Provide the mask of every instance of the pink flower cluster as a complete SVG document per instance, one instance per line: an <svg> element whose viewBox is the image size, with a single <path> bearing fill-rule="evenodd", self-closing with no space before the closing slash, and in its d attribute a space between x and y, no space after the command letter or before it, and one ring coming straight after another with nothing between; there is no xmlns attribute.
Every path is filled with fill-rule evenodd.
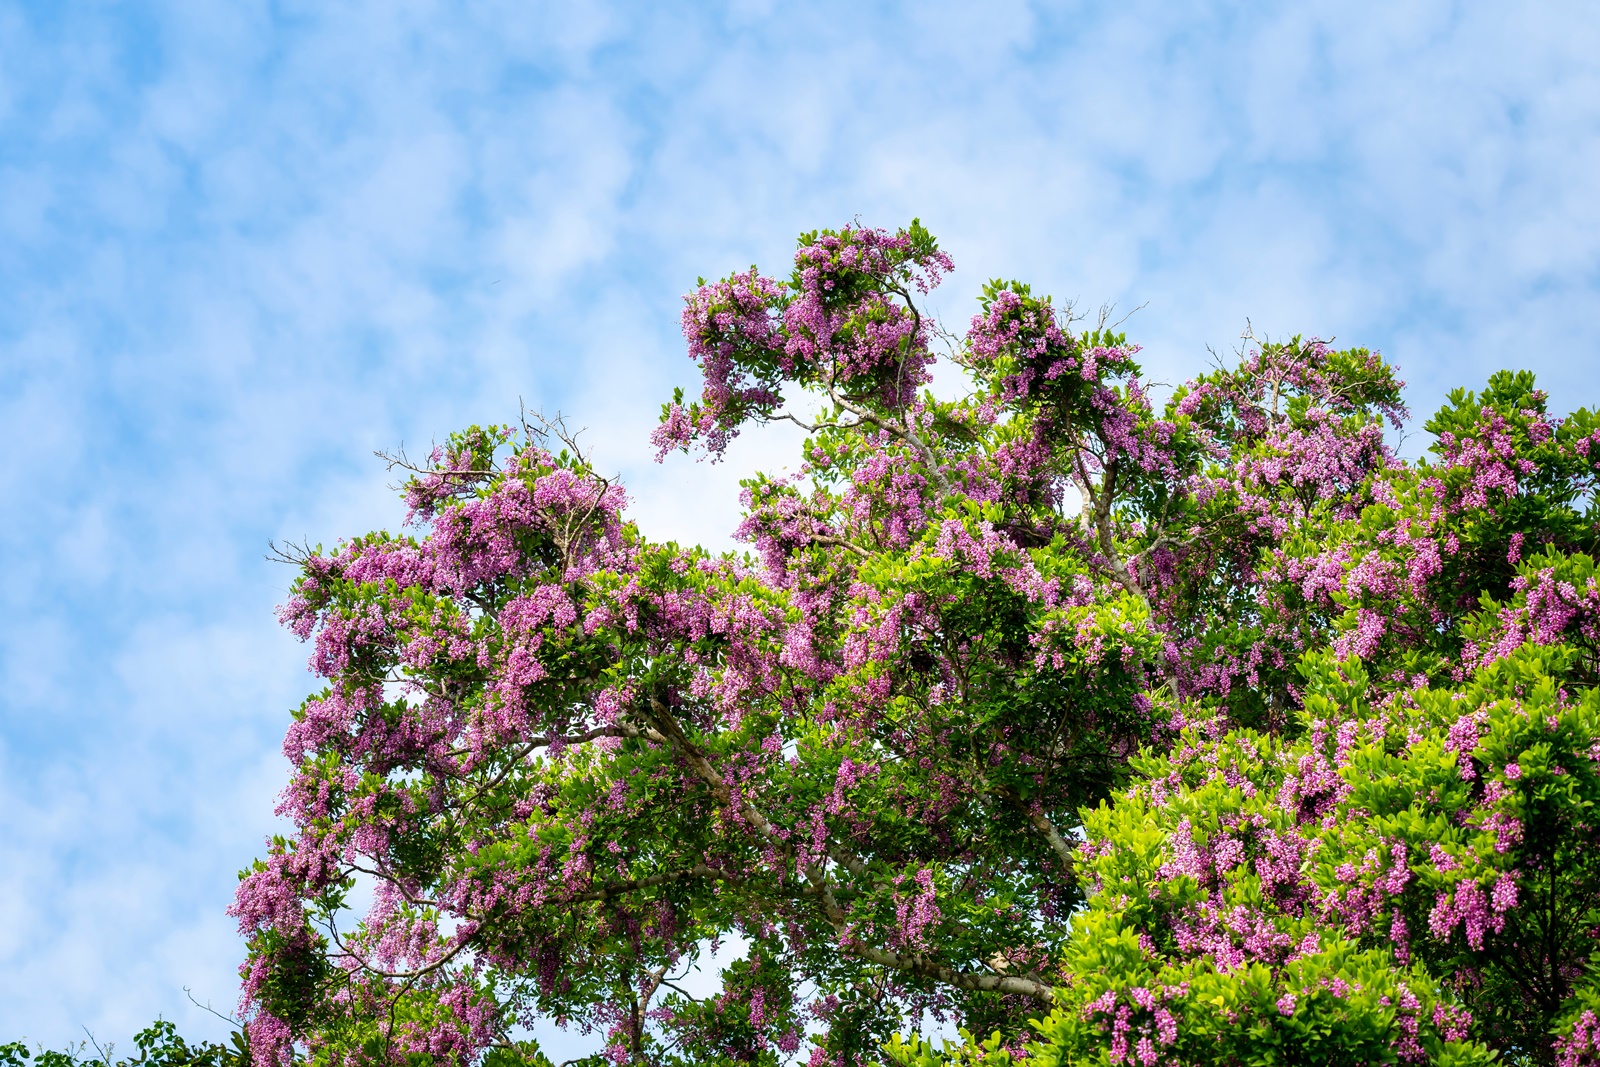
<svg viewBox="0 0 1600 1067"><path fill-rule="evenodd" d="M1178 1037L1178 1020L1165 1003L1188 992L1180 986L1153 990L1140 986L1121 992L1109 989L1083 1007L1083 1017L1107 1032L1109 1037L1109 1063L1153 1067L1164 1060L1161 1050L1173 1044Z"/></svg>

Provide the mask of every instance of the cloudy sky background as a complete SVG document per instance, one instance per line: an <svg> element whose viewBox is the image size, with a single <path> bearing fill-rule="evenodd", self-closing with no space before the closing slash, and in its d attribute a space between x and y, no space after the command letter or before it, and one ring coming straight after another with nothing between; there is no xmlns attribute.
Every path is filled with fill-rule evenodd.
<svg viewBox="0 0 1600 1067"><path fill-rule="evenodd" d="M456 427L514 416L520 400L585 425L601 464L624 475L649 533L726 545L741 472L786 461L782 436L743 438L725 465L651 464L646 439L660 401L692 375L676 331L680 296L696 279L759 263L781 272L797 231L860 219L892 228L920 215L959 265L935 302L949 322L964 323L981 280L1003 273L1085 306L1143 307L1127 326L1157 376L1178 382L1233 345L1248 319L1265 335L1305 332L1380 349L1403 366L1419 414L1500 366L1533 367L1561 409L1600 400L1600 18L1592 4L1302 3L767 3L89 2L0 3L0 873L0 1039L125 1038L160 1011L197 1035L224 1031L183 995L231 1008L240 946L224 913L238 869L258 852L287 769L277 747L289 711L311 686L302 651L271 619L290 574L263 558L269 538L331 542L400 519L374 448L424 447Z"/></svg>

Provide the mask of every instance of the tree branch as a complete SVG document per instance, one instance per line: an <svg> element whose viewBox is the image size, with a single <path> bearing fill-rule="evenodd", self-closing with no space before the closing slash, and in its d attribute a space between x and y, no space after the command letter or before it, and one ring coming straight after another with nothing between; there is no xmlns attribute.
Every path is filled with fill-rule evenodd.
<svg viewBox="0 0 1600 1067"><path fill-rule="evenodd" d="M1032 826L1042 834L1061 863L1070 872L1075 872L1076 852L1060 833L1052 821L1040 811L1024 802L1021 796L1008 786L1000 785L991 788L1011 802L1029 821Z"/></svg>
<svg viewBox="0 0 1600 1067"><path fill-rule="evenodd" d="M857 945L849 950L867 961L894 969L939 981L957 988L972 991L1010 993L1026 996L1046 1004L1054 1004L1054 987L1032 979L1016 976L960 972L922 955L905 956L869 946Z"/></svg>

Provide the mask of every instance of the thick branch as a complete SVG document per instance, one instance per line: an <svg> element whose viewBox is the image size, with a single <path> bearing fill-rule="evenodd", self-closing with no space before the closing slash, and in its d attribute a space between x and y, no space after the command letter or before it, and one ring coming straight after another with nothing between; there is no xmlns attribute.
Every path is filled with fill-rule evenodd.
<svg viewBox="0 0 1600 1067"><path fill-rule="evenodd" d="M1015 791L1006 786L1000 786L995 789L1013 804L1045 838L1064 868L1071 872L1075 869L1075 851L1060 833L1051 820L1036 808L1025 803Z"/></svg>
<svg viewBox="0 0 1600 1067"><path fill-rule="evenodd" d="M658 730L644 732L671 744L680 751L696 774L708 785L716 799L725 806L733 805L732 792L713 766L688 740L675 718L665 704L652 695L649 700L653 719ZM763 835L781 846L786 855L789 850L779 829L749 802L741 800L738 806L739 812Z"/></svg>
<svg viewBox="0 0 1600 1067"><path fill-rule="evenodd" d="M1054 988L1041 982L1022 977L996 974L960 972L920 955L906 956L870 946L856 945L849 950L867 961L894 969L939 981L957 988L972 991L995 992L1024 995L1046 1004L1053 1004Z"/></svg>
<svg viewBox="0 0 1600 1067"><path fill-rule="evenodd" d="M860 422L870 423L912 445L921 453L929 469L944 495L952 494L952 488L933 449L907 426L899 425L892 421L880 418L870 411L842 397L834 386L831 377L824 384L829 397L837 406L855 415Z"/></svg>
<svg viewBox="0 0 1600 1067"><path fill-rule="evenodd" d="M864 558L871 558L871 553L866 549L843 538L831 535L807 534L808 543L837 547L850 551Z"/></svg>

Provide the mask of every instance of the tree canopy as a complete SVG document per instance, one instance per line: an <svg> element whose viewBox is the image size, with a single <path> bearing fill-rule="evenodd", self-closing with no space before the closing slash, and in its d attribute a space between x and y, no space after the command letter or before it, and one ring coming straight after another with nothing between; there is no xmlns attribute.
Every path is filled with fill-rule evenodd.
<svg viewBox="0 0 1600 1067"><path fill-rule="evenodd" d="M300 572L281 614L328 685L296 710L283 747L294 769L279 809L295 826L243 875L233 911L249 941L243 992L257 1062L542 1064L526 1027L545 1019L601 1035L613 1064L1189 1063L1600 1063L1600 822L1600 597L1596 577L1600 420L1583 409L1557 418L1527 372L1500 372L1426 421L1425 458L1402 459L1391 437L1408 419L1397 372L1377 354L1305 338L1258 340L1176 389L1155 390L1125 336L1013 281L991 281L960 336L928 317L925 297L952 263L916 222L896 233L856 226L802 235L788 279L739 272L688 295L682 325L704 389L664 406L656 447L721 457L733 436L782 419L808 433L795 472L744 480L743 554L653 541L627 518L625 494L555 422L469 428L405 469L405 527L292 553ZM953 400L929 390L937 353L967 385ZM939 1049L916 1034L933 1023L967 1033Z"/></svg>

